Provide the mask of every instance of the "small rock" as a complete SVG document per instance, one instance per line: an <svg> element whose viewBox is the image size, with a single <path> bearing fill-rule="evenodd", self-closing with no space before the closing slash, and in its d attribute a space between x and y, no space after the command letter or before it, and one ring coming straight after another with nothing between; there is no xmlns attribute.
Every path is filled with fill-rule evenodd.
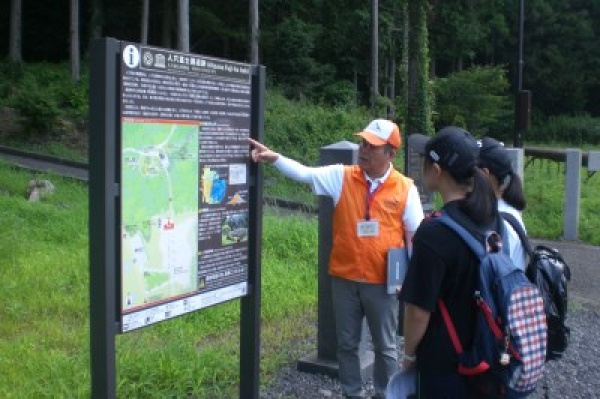
<svg viewBox="0 0 600 399"><path fill-rule="evenodd" d="M27 194L28 200L31 202L35 202L52 194L53 194L55 188L53 184L48 180L34 180L29 181L28 185Z"/></svg>

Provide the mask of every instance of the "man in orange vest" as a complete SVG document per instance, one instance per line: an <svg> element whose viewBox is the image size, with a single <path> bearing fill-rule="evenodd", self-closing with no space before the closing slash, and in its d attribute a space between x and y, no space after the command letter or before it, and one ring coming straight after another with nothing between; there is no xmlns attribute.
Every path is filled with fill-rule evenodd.
<svg viewBox="0 0 600 399"><path fill-rule="evenodd" d="M333 242L329 264L332 286L332 299L335 318L340 381L344 396L348 398L363 398L364 392L359 356L359 346L362 330L362 321L365 316L372 337L374 356L373 383L377 398L384 398L388 381L397 369L397 348L398 302L396 294L388 294L386 283L387 255L389 249L406 247L410 255L412 236L423 218L423 211L417 190L411 179L404 176L393 167L392 161L401 145L401 138L398 126L389 120L376 119L356 135L361 138L358 164L350 166L336 165L317 167L308 167L273 151L255 140L248 139L252 147L251 155L254 162L270 162L284 175L294 180L309 184L316 195L327 195L332 198L335 208L333 218Z"/></svg>

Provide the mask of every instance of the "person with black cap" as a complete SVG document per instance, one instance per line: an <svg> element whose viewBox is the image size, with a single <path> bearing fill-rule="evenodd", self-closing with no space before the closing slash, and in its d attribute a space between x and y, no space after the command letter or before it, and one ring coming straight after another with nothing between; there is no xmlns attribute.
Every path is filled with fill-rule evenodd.
<svg viewBox="0 0 600 399"><path fill-rule="evenodd" d="M514 172L511 160L507 150L501 142L489 137L484 137L481 141L481 146L478 163L480 168L487 176L495 192L498 199L498 210L502 213L507 213L513 216L520 225L525 233L526 231L522 216L522 212L526 206L526 202L522 182L518 174ZM517 267L525 270L527 263L527 253L517 233L511 225L507 225L508 240L510 256Z"/></svg>
<svg viewBox="0 0 600 399"><path fill-rule="evenodd" d="M308 167L275 152L257 141L250 139L252 161L271 163L286 176L300 182L309 184L315 194L331 196L334 204L333 226L333 242L329 262L329 273L331 277L332 298L336 329L339 378L344 396L351 398L363 398L364 393L359 354L363 319L366 318L373 344L374 359L373 372L373 384L377 398L384 398L388 381L398 368L397 349L398 302L396 293L388 294L386 281L387 253L390 248L405 247L410 252L412 237L423 218L423 211L418 192L412 180L399 173L391 163L401 145L401 138L398 126L390 120L376 119L356 135L361 138L358 165L346 166L340 164L320 167Z"/></svg>
<svg viewBox="0 0 600 399"><path fill-rule="evenodd" d="M415 368L417 372L417 396L423 398L470 398L467 377L458 373L458 359L437 304L439 298L443 299L454 322L460 340L466 348L472 343L477 310L471 295L477 285L479 260L459 235L431 217L422 222L413 239L413 251L408 270L399 297L405 304L404 327L404 356L402 360L403 369ZM439 193L443 202L442 211L483 240L486 232L498 223L498 216L496 196L482 171L477 167L479 148L477 140L467 131L461 128L450 126L442 129L432 138L421 135L410 135L407 144L424 157L423 172L424 185L428 190Z"/></svg>

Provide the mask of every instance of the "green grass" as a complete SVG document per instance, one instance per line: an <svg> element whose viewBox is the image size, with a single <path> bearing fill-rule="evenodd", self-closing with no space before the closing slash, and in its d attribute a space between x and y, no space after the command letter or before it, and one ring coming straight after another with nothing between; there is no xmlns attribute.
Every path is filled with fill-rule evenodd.
<svg viewBox="0 0 600 399"><path fill-rule="evenodd" d="M0 398L85 398L90 396L89 347L89 287L87 221L87 185L47 174L34 177L50 179L56 187L54 195L32 204L25 199L25 189L33 174L0 163L0 206L2 210L0 230L0 296L5 301L0 311ZM237 396L239 379L239 300L235 300L116 337L118 397L137 398L189 397L194 398L228 398ZM261 382L267 384L282 366L299 358L301 353L290 351L289 346L315 335L317 292L317 220L297 216L282 218L265 208L263 239L263 267ZM314 349L299 345L307 353Z"/></svg>
<svg viewBox="0 0 600 399"><path fill-rule="evenodd" d="M87 212L87 184L51 175L35 174L0 162L0 254L0 296L4 301L0 313L0 398L86 398L90 396L89 347L89 291ZM163 398L167 397L228 398L238 396L239 378L240 307L238 299L116 337L118 397L127 398ZM261 383L269 384L280 368L315 350L307 343L307 338L316 336L317 274L317 219L298 216L283 216L265 207L262 253L262 278ZM551 162L538 162L525 168L525 184L528 203L524 218L530 233L535 238L559 239L562 234L562 211L564 194L563 169ZM580 234L582 241L600 246L597 210L600 205L600 175L590 179L582 176ZM33 177L50 179L56 187L54 195L35 203L27 202L25 195L27 183Z"/></svg>
<svg viewBox="0 0 600 399"><path fill-rule="evenodd" d="M529 234L533 237L557 240L563 236L564 222L564 187L565 183L564 164L548 161L538 161L526 166L524 184L527 203L527 208L524 213L524 221ZM594 245L600 245L600 219L596 216L600 206L600 175L595 175L588 179L587 170L582 167L581 174L581 180L579 230L579 240Z"/></svg>

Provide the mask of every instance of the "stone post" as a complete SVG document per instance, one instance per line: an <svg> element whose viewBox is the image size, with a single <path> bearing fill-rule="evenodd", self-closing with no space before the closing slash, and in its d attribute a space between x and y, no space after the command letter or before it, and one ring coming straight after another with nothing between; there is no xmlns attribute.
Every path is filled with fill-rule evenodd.
<svg viewBox="0 0 600 399"><path fill-rule="evenodd" d="M524 148L506 148L508 154L511 159L513 170L520 178L524 184Z"/></svg>
<svg viewBox="0 0 600 399"><path fill-rule="evenodd" d="M579 215L581 178L580 177L582 161L582 151L579 149L567 149L565 159L565 194L564 217L564 230L563 237L567 240L578 240Z"/></svg>

